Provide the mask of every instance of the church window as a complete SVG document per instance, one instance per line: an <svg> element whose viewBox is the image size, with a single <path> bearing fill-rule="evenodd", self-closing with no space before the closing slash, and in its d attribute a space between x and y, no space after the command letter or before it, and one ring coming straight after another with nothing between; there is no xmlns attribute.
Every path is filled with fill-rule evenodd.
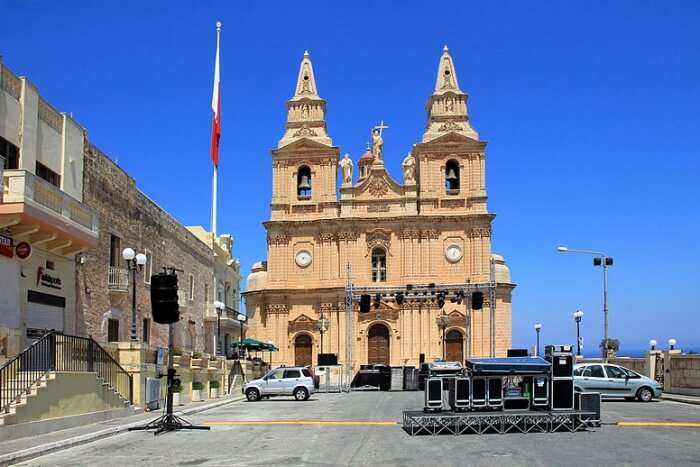
<svg viewBox="0 0 700 467"><path fill-rule="evenodd" d="M380 248L374 248L372 251L372 282L386 282L386 253L384 249Z"/></svg>
<svg viewBox="0 0 700 467"><path fill-rule="evenodd" d="M460 170L459 165L456 160L451 160L446 163L445 169L445 188L447 192L454 192L459 191L460 187Z"/></svg>
<svg viewBox="0 0 700 467"><path fill-rule="evenodd" d="M307 199L311 198L312 191L311 186L311 172L309 166L301 166L298 171L297 176L297 194L300 199Z"/></svg>

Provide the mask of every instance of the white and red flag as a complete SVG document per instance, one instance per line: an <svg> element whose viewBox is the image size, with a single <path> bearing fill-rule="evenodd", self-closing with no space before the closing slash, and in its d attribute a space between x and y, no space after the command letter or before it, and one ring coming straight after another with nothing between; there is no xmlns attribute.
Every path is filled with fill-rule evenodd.
<svg viewBox="0 0 700 467"><path fill-rule="evenodd" d="M211 156L214 167L218 168L219 156L219 144L221 132L220 79L219 51L220 45L220 38L221 22L217 22L217 43L215 63L214 78L212 102L213 119L212 123L211 146Z"/></svg>

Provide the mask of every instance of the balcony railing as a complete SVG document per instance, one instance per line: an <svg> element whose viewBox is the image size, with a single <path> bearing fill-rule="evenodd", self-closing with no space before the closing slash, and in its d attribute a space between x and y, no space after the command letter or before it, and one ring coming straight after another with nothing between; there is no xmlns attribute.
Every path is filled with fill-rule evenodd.
<svg viewBox="0 0 700 467"><path fill-rule="evenodd" d="M114 290L127 291L129 282L128 277L128 270L121 268L117 267L109 266L108 271L108 288Z"/></svg>
<svg viewBox="0 0 700 467"><path fill-rule="evenodd" d="M226 319L237 320L238 312L234 308L226 306L223 311L221 315L221 319ZM213 303L208 303L206 310L206 317L212 319L217 319L217 312L216 308Z"/></svg>
<svg viewBox="0 0 700 467"><path fill-rule="evenodd" d="M92 209L46 181L25 170L5 170L3 174L3 203L32 203L51 211L74 225L76 224L96 235L98 231L98 216Z"/></svg>

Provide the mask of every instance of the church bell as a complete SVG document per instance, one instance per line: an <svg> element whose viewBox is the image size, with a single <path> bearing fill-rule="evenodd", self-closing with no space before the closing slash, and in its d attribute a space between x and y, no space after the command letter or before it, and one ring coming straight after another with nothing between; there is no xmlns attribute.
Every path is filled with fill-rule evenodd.
<svg viewBox="0 0 700 467"><path fill-rule="evenodd" d="M307 175L303 175L301 178L301 180L298 187L300 189L310 189L311 187L310 183L309 182L309 178Z"/></svg>
<svg viewBox="0 0 700 467"><path fill-rule="evenodd" d="M454 169L452 168L450 168L446 176L446 180L451 181L456 181L457 179L457 177Z"/></svg>

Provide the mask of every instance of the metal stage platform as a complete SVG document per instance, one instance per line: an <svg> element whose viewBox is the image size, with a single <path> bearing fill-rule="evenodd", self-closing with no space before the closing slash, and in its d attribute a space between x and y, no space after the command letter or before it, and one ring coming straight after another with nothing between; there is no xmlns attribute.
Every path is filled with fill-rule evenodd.
<svg viewBox="0 0 700 467"><path fill-rule="evenodd" d="M594 426L599 426L600 421L595 419L596 413L574 410L570 411L505 411L461 412L439 412L403 411L403 429L412 436L425 434L426 435L451 434L456 435L464 434L509 433L527 433L536 432L545 433L561 431L570 432L581 431Z"/></svg>

